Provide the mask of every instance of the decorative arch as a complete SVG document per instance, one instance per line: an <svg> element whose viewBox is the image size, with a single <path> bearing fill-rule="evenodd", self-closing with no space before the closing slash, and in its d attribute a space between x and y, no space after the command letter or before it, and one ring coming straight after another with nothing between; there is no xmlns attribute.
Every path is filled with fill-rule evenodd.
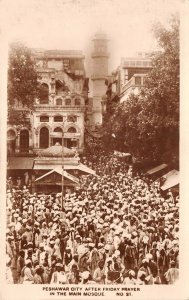
<svg viewBox="0 0 189 300"><path fill-rule="evenodd" d="M30 132L28 127L27 126L23 126L20 128L20 132L22 130L26 130Z"/></svg>
<svg viewBox="0 0 189 300"><path fill-rule="evenodd" d="M74 127L72 126L68 128L67 131L69 133L76 133L77 131L78 130Z"/></svg>
<svg viewBox="0 0 189 300"><path fill-rule="evenodd" d="M72 124L67 124L69 125L65 126L64 131L67 132L68 132L69 128L73 128L77 131L74 131L80 133L80 130L79 126L74 123L70 123Z"/></svg>
<svg viewBox="0 0 189 300"><path fill-rule="evenodd" d="M40 81L40 85L45 84L49 87L50 90L50 85L49 81L44 78Z"/></svg>
<svg viewBox="0 0 189 300"><path fill-rule="evenodd" d="M41 123L36 129L36 134L40 134L39 133L41 129L41 128L46 127L49 131L50 133L52 131L51 127L49 127L51 126L45 123Z"/></svg>
<svg viewBox="0 0 189 300"><path fill-rule="evenodd" d="M61 132L62 134L62 128L60 127L56 127L54 130L54 132Z"/></svg>

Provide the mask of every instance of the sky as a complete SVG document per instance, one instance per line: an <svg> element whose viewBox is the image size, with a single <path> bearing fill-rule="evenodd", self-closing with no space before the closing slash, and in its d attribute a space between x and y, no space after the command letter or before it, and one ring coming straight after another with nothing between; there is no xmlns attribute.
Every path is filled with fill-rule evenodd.
<svg viewBox="0 0 189 300"><path fill-rule="evenodd" d="M107 34L109 41L109 50L110 54L109 65L109 71L115 69L120 63L121 57L133 56L138 51L148 51L155 50L157 46L151 29L153 24L158 21L166 25L172 14L179 10L183 0L13 0L0 0L3 8L1 16L1 30L6 33L8 41L19 40L25 43L28 47L32 47L48 49L82 50L87 58L89 57L92 44L91 40L96 31L101 31Z"/></svg>

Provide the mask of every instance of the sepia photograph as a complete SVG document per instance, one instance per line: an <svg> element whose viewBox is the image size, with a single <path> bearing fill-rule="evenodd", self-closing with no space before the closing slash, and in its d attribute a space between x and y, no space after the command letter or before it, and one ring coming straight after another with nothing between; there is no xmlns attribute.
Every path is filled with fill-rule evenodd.
<svg viewBox="0 0 189 300"><path fill-rule="evenodd" d="M180 191L180 158L181 140L180 135L181 83L181 37L182 9L185 1L177 0L54 0L25 0L2 1L1 36L5 46L4 72L2 76L5 89L1 103L1 116L2 147L1 163L5 171L1 210L5 233L2 237L4 247L2 251L3 277L6 288L2 289L2 299L31 299L66 299L99 297L139 299L187 299L186 287L181 280L184 271L181 260L180 224L183 224L181 207L182 195ZM38 294L32 296L32 290Z"/></svg>

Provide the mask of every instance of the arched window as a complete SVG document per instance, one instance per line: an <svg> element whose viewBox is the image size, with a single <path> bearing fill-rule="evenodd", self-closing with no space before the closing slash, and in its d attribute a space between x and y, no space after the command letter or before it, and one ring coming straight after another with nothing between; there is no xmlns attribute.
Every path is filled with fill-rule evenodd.
<svg viewBox="0 0 189 300"><path fill-rule="evenodd" d="M63 122L63 117L61 116L55 116L54 118L54 122Z"/></svg>
<svg viewBox="0 0 189 300"><path fill-rule="evenodd" d="M66 106L70 106L71 104L71 100L72 99L69 98L65 99L65 104Z"/></svg>
<svg viewBox="0 0 189 300"><path fill-rule="evenodd" d="M49 122L49 117L44 115L45 116L40 116L40 122Z"/></svg>
<svg viewBox="0 0 189 300"><path fill-rule="evenodd" d="M42 127L44 128L41 128L40 133L40 148L48 148L49 146L49 131L46 127Z"/></svg>
<svg viewBox="0 0 189 300"><path fill-rule="evenodd" d="M54 130L54 132L62 132L62 128L58 127L57 126Z"/></svg>
<svg viewBox="0 0 189 300"><path fill-rule="evenodd" d="M70 127L67 131L67 132L72 133L76 133L78 131L74 128L76 127Z"/></svg>
<svg viewBox="0 0 189 300"><path fill-rule="evenodd" d="M62 106L62 100L63 99L60 98L56 99L56 105Z"/></svg>
<svg viewBox="0 0 189 300"><path fill-rule="evenodd" d="M81 101L80 98L76 98L75 101L75 105L77 106L81 105Z"/></svg>
<svg viewBox="0 0 189 300"><path fill-rule="evenodd" d="M21 130L20 135L20 152L29 152L29 134L28 130Z"/></svg>
<svg viewBox="0 0 189 300"><path fill-rule="evenodd" d="M41 84L39 92L39 96L40 104L48 104L49 94L49 88L47 84L43 83L44 84Z"/></svg>

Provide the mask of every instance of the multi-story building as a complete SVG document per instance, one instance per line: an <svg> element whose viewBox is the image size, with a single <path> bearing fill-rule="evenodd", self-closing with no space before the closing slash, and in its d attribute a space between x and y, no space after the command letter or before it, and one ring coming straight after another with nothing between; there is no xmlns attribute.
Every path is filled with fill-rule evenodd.
<svg viewBox="0 0 189 300"><path fill-rule="evenodd" d="M19 176L25 184L29 179L32 183L31 185L33 189L38 182L36 178L43 172L47 172L55 168L59 165L64 164L69 169L79 170L85 168L79 164L79 160L73 157L67 162L68 159L64 157L64 162L62 159L63 152L61 145L71 149L77 149L78 152L82 152L84 148L84 127L86 108L86 104L88 96L88 78L86 78L84 64L84 56L81 51L44 50L42 49L32 49L32 56L35 61L39 80L39 96L36 98L32 111L22 105L16 101L13 115L19 112L23 114L23 119L21 116L16 125L13 118L8 123L7 141L8 167L8 175L15 178ZM58 154L52 154L52 158L43 158L43 152L48 147L50 154L53 150L53 146L58 146L59 151Z"/></svg>
<svg viewBox="0 0 189 300"><path fill-rule="evenodd" d="M126 101L131 93L135 94L136 96L139 92L141 88L145 83L145 79L149 71L151 70L152 66L151 54L149 53L145 53L141 52L143 53L137 53L137 57L126 58L122 58L118 73L119 73L118 88L120 98L120 102L122 102Z"/></svg>
<svg viewBox="0 0 189 300"><path fill-rule="evenodd" d="M12 152L21 153L38 152L42 149L52 146L58 143L61 145L63 140L65 146L69 148L76 148L82 152L84 145L84 131L85 103L88 96L88 80L85 75L84 62L84 57L81 51L44 50L42 49L32 49L33 58L36 62L40 86L40 95L36 100L32 111L25 111L28 115L28 126L14 126L14 124L8 124L9 150ZM16 110L24 110L24 108L17 105Z"/></svg>
<svg viewBox="0 0 189 300"><path fill-rule="evenodd" d="M136 57L126 58L122 58L120 66L114 71L106 78L106 94L103 98L103 103L102 101L104 113L108 104L108 100L117 102L119 97L120 103L126 101L131 94L137 95L140 91L142 86L144 86L146 77L148 76L148 74L152 67L152 61L151 57L152 53L141 53L137 53Z"/></svg>

